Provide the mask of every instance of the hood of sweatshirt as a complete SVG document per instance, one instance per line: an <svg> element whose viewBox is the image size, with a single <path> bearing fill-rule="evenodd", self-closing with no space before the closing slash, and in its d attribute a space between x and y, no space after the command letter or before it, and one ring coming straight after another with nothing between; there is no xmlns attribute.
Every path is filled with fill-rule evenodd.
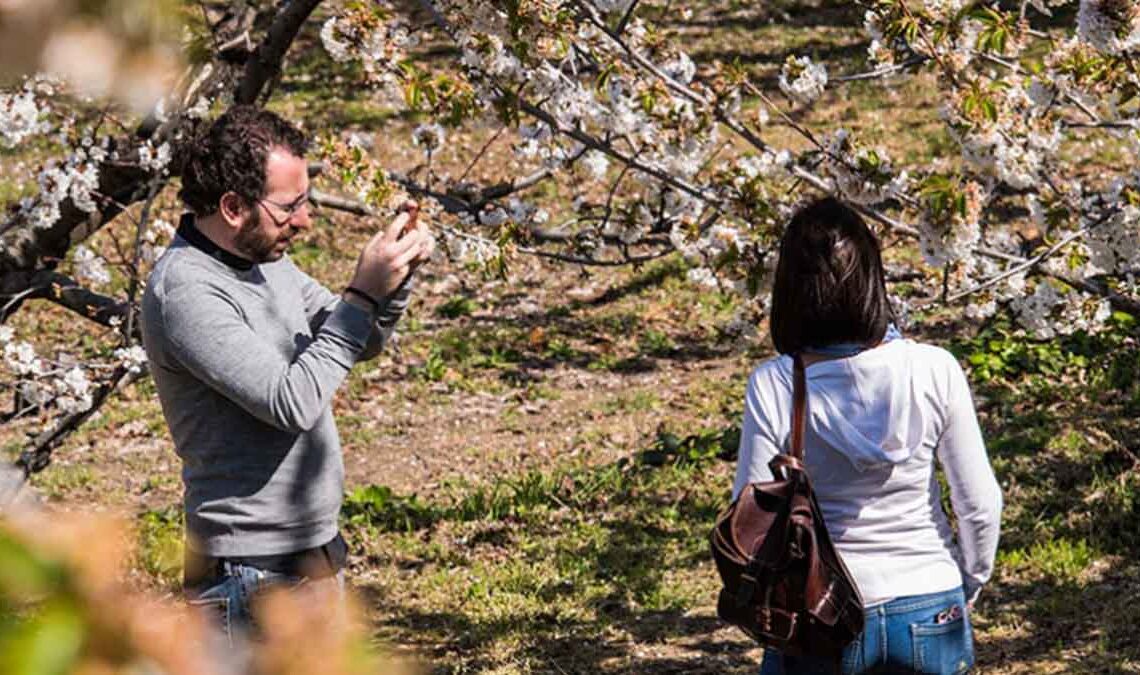
<svg viewBox="0 0 1140 675"><path fill-rule="evenodd" d="M914 379L912 375L914 350L908 349L909 340L897 339L850 357L818 362L807 367L809 432L849 460L857 470L863 471L907 461L920 446L927 421L923 417L923 405L915 405Z"/></svg>

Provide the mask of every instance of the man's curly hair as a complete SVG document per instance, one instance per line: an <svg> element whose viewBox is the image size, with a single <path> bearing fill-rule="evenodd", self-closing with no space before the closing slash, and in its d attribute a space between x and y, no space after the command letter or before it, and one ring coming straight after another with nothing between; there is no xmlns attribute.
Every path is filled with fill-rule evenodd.
<svg viewBox="0 0 1140 675"><path fill-rule="evenodd" d="M195 137L185 148L186 153L181 166L182 188L178 196L196 215L204 217L217 212L221 197L227 192L234 192L251 204L265 195L267 158L272 149L280 147L302 158L310 142L300 130L276 114L248 105L238 105L231 108Z"/></svg>

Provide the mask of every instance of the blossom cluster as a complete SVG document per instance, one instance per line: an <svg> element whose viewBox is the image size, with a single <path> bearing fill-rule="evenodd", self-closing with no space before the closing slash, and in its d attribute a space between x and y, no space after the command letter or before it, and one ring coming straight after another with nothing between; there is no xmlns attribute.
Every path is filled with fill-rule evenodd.
<svg viewBox="0 0 1140 675"><path fill-rule="evenodd" d="M93 213L99 208L98 193L100 165L108 156L109 139L105 137L101 143L96 143L90 136L85 136L80 145L62 160L50 159L37 175L38 192L35 197L24 197L19 204L19 214L34 228L48 228L59 219L61 206L68 198L77 209L87 213Z"/></svg>
<svg viewBox="0 0 1140 675"><path fill-rule="evenodd" d="M1064 326L1067 331L1094 331L1104 324L1111 315L1111 305L1107 299L1093 299L1075 290L1060 291L1049 280L1039 280L1032 294L1017 296L1011 300L1011 308L1019 324L1038 339L1049 339L1058 335L1058 326Z"/></svg>
<svg viewBox="0 0 1140 675"><path fill-rule="evenodd" d="M431 93L407 98L433 118L413 131L413 141L430 153L447 141L444 128L465 119L489 122L488 110L515 130L514 149L520 173L541 167L574 184L577 250L591 250L605 240L633 247L652 234L668 233L670 244L697 266L690 275L694 282L757 293L780 229L797 197L789 191L805 183L828 190L864 208L900 210L902 221L915 223L924 260L959 288L983 284L966 314L981 317L1007 306L1031 328L1036 316L1092 326L1101 316L1080 291L1058 291L1056 303L1030 269L996 284L983 283L1026 256L1026 242L1037 236L1050 242L1090 223L1070 207L1065 218L1040 218L1038 233L1017 233L993 211L1013 200L1034 213L1041 210L1038 192L1061 189L1060 201L1073 200L1066 143L1075 136L1073 116L1109 120L1136 113L1120 83L1136 81L1123 61L1092 62L1098 53L1128 57L1135 16L1131 2L1082 2L1073 38L1041 37L1014 10L953 0L877 0L865 16L872 66L930 68L945 95L939 113L958 152L925 166L903 166L882 148L861 144L844 128L817 135L799 130L816 148L795 153L761 142L771 102L742 114L740 104L746 76L719 64L700 69L690 57L620 2L587 3L572 13L553 0L505 6L453 0L436 4L445 32L460 52L458 80L418 72L400 75L407 91ZM1127 206L1039 268L1051 274L1115 272L1134 262L1137 207ZM803 116L833 82L825 64L794 54L780 68L777 85ZM492 203L457 217L458 232L482 228L502 236L508 223L528 224L538 209L520 209L518 201ZM333 59L372 58L351 46L344 17L326 23L323 40ZM457 235L449 247L486 260L502 251ZM1046 15L1064 0L1033 0L1027 8ZM751 147L728 158L717 154L741 138ZM1119 197L1093 189L1098 209ZM1035 39L1053 42L1044 52L1026 52ZM977 256L986 247L998 251L995 258ZM603 208L591 195L608 194ZM1135 139L1140 151L1140 133L1119 132Z"/></svg>
<svg viewBox="0 0 1140 675"><path fill-rule="evenodd" d="M1081 0L1077 18L1078 25L1077 32L1080 39L1105 54L1116 55L1136 50L1140 45L1140 10L1129 0Z"/></svg>
<svg viewBox="0 0 1140 675"><path fill-rule="evenodd" d="M3 346L4 365L17 379L17 390L23 401L32 406L39 407L52 403L64 414L86 411L92 404L92 385L85 370L80 366L60 367L49 365L37 355L33 346L27 342L15 340L11 327L0 326L0 342Z"/></svg>
<svg viewBox="0 0 1140 675"><path fill-rule="evenodd" d="M988 196L981 184L968 180L959 190L948 191L947 203L932 205L925 209L919 224L919 246L924 259L929 265L939 268L971 257L981 238L981 215Z"/></svg>
<svg viewBox="0 0 1140 675"><path fill-rule="evenodd" d="M33 135L48 133L52 127L46 119L47 113L37 100L37 94L34 83L28 82L21 91L14 93L0 92L0 144L11 149Z"/></svg>
<svg viewBox="0 0 1140 675"><path fill-rule="evenodd" d="M834 190L852 203L872 205L896 198L906 192L909 176L906 170L896 172L887 151L882 148L868 148L855 143L847 129L839 128L832 135L826 144L824 161L821 165L822 173L831 177L834 183Z"/></svg>
<svg viewBox="0 0 1140 675"><path fill-rule="evenodd" d="M778 80L779 88L793 100L803 104L811 104L821 96L828 82L827 70L823 64L815 63L808 57L798 57L790 56L782 67Z"/></svg>
<svg viewBox="0 0 1140 675"><path fill-rule="evenodd" d="M397 17L396 12L385 3L375 3L374 7L366 8L360 7L330 18L323 23L319 35L325 50L333 60L342 63L352 61L361 63L369 77L376 83L393 84L398 80L398 65L407 59L406 50L415 47L419 41L419 37L407 22Z"/></svg>

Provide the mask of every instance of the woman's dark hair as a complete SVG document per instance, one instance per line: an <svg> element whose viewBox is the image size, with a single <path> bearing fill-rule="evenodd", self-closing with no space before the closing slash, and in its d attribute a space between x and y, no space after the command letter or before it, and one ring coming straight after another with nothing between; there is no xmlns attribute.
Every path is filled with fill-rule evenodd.
<svg viewBox="0 0 1140 675"><path fill-rule="evenodd" d="M833 198L824 198L803 207L792 218L781 241L773 291L770 319L771 334L776 348L781 354L792 354L808 348L848 342L872 346L882 340L890 323L894 318L886 290L878 239L854 210Z"/></svg>
<svg viewBox="0 0 1140 675"><path fill-rule="evenodd" d="M181 166L182 187L178 197L199 216L207 216L217 211L221 197L227 192L234 192L251 204L265 195L267 158L272 148L281 147L298 157L303 157L309 142L300 130L276 114L248 105L239 105L231 108L200 133L184 148L185 156Z"/></svg>

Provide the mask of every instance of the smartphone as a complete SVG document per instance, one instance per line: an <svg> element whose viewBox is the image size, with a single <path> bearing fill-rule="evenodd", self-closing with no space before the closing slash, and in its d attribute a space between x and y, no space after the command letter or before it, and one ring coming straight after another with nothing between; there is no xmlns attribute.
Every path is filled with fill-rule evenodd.
<svg viewBox="0 0 1140 675"><path fill-rule="evenodd" d="M398 208L398 213L409 213L409 219L400 233L400 238L416 229L418 222L418 213L419 207L417 203L413 202L406 202Z"/></svg>

